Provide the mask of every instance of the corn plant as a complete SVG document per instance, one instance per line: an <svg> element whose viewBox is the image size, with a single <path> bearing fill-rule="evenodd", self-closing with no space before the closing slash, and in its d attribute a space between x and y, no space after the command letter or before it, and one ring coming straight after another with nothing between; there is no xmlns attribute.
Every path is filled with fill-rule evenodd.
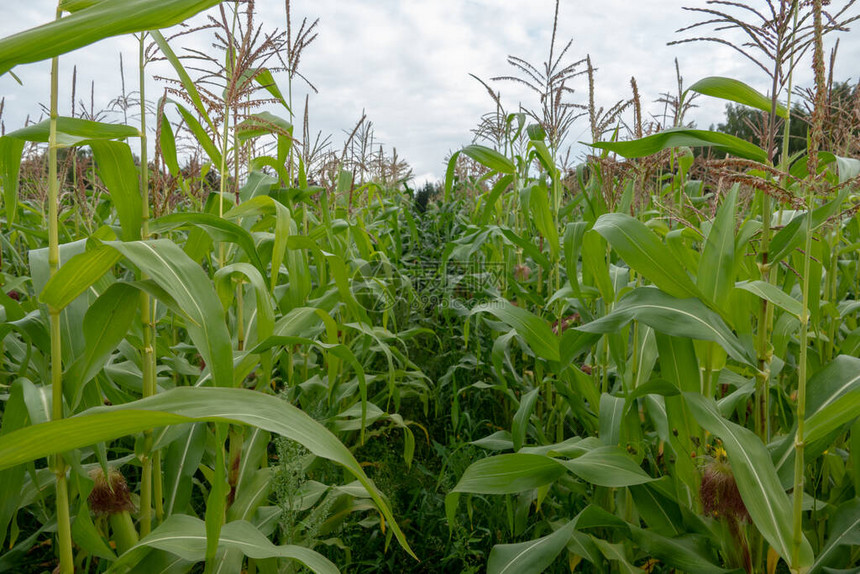
<svg viewBox="0 0 860 574"><path fill-rule="evenodd" d="M822 38L851 24L851 1L825 11L824 2L706 3L708 20L685 31L729 26L747 35L753 45L738 46L772 84L768 94L731 78L705 77L686 88L676 60L677 92L664 94L666 126L644 123L640 93L605 111L596 104L591 57L565 65L573 44L555 49L561 4L556 2L550 53L543 69L509 59L541 101L535 111L509 112L501 94L482 82L495 106L475 131L476 141L449 156L444 184L427 187L411 206L408 165L382 151L364 114L337 155L327 139L311 139L306 99L301 138L295 137L292 91L301 51L316 38L316 21L294 33L287 1L287 33L263 32L253 21L254 4L218 6L200 34L215 31L217 51L205 54L176 50L177 37L160 31L220 2L195 0L63 0L52 23L0 40L0 71L53 58L50 118L0 136L0 178L5 226L0 236L0 370L4 392L0 440L0 570L21 571L37 556L60 572L331 572L355 570L501 572L828 572L858 563L858 480L860 219L857 214L860 161L849 156L856 123L826 138L829 87ZM111 35L138 34L140 126L61 116L56 77L65 53ZM767 113L760 142L697 128L684 117L695 97L717 98ZM778 131L796 120L791 75L809 56L814 70L808 143L799 155L777 150ZM588 80L592 155L573 168L562 147L578 109L567 100L582 63ZM174 68L164 97L147 109L147 64L158 57ZM47 143L44 173L34 166ZM128 143L140 140L139 164ZM183 155L183 135L195 152Z"/></svg>

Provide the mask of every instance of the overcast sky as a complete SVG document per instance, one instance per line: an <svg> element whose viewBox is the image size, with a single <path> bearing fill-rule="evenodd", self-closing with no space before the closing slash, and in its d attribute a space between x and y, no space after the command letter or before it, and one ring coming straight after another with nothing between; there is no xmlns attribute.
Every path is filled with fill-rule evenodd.
<svg viewBox="0 0 860 574"><path fill-rule="evenodd" d="M320 19L317 39L303 54L299 69L320 90L310 98L310 131L331 133L338 146L365 110L375 129L375 138L407 159L413 167L417 182L443 177L447 153L470 143L479 118L495 108L485 89L468 74L486 79L515 72L506 62L507 55L516 55L539 67L547 59L555 0L293 0L293 31L305 16ZM561 0L558 36L561 45L572 39L570 62L589 56L598 71L595 86L598 104L608 107L620 99L630 97L630 78L635 75L647 114L660 115L664 107L654 102L664 91L676 92L674 58L678 58L686 86L706 76L728 76L743 80L765 93L770 88L765 76L730 48L701 43L667 47L667 42L682 37L674 32L695 20L682 6L705 6L705 0ZM120 93L119 52L123 52L128 90L136 89L137 42L131 38L114 38L61 57L60 113L70 113L72 67L78 67L78 98L89 102L90 84L95 81L95 110L102 109ZM49 101L49 63L38 63L14 69L25 85L19 86L8 74L0 78L0 95L6 98L3 119L7 132L22 126L27 116L38 119L41 104ZM53 0L4 0L0 5L0 37L49 21L57 4ZM835 79L857 81L860 71L860 34L856 31L842 35ZM257 0L258 20L267 31L285 28L284 0ZM725 103L700 97L698 109L689 117L705 128L721 120ZM530 108L536 103L525 90L509 82L492 83L512 112L520 102ZM587 119L575 123L569 141L589 140ZM587 83L583 77L575 80L573 102L587 103ZM804 61L796 77L799 85L809 84L811 76ZM151 79L148 89L151 100L160 96L164 85ZM147 71L168 75L172 70L152 65ZM294 101L303 101L304 90L299 86ZM110 121L122 121L122 115L112 114Z"/></svg>

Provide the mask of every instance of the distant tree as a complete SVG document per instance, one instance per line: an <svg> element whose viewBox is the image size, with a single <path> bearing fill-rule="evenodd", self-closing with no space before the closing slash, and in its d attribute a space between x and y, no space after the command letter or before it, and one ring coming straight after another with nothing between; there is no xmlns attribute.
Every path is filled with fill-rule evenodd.
<svg viewBox="0 0 860 574"><path fill-rule="evenodd" d="M424 213L427 209L430 200L439 195L442 186L438 183L432 183L428 181L423 187L415 192L414 199L414 208L420 213Z"/></svg>

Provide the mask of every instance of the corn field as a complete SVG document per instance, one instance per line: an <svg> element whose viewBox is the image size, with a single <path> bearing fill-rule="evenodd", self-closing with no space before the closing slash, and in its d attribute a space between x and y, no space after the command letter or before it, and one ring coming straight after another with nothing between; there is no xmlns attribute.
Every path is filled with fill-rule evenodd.
<svg viewBox="0 0 860 574"><path fill-rule="evenodd" d="M213 0L60 0L54 21L0 40L0 76L32 62L52 61L49 117L0 136L0 544L0 572L121 573L553 572L860 573L860 86L833 89L835 53L825 55L824 36L844 34L858 17L853 1L704 1L687 9L702 19L671 41L729 43L770 88L765 94L736 79L707 75L662 97L663 121L647 120L634 78L631 97L606 110L594 104L595 67L556 39L557 1L549 57L541 67L511 55L511 75L481 81L494 105L474 129L474 143L447 156L445 181L415 191L407 162L378 145L366 116L353 127L342 150L309 129L308 104L294 99L301 54L317 37L317 21L293 25L286 1L287 31L269 33L254 20L254 3ZM133 97L123 89L120 124L89 114L60 115L58 76L70 51L124 34L140 42ZM754 138L697 128L684 118L696 99L716 99L748 111ZM540 104L508 110L496 87L514 83L529 90ZM155 98L145 92L149 63L166 60L174 72ZM587 157L572 159L568 134L576 121L590 125ZM212 52L189 54L180 45L189 34L212 34ZM571 82L580 75L589 81L588 103L573 104ZM798 67L813 70L814 85L795 86ZM167 30L203 13L205 25Z"/></svg>

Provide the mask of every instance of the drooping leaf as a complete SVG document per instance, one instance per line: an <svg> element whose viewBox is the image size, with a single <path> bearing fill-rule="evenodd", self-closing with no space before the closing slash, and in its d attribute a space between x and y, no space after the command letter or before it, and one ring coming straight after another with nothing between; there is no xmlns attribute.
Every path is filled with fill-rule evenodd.
<svg viewBox="0 0 860 574"><path fill-rule="evenodd" d="M62 147L72 146L99 140L121 140L140 135L138 130L130 126L119 124L111 124L82 119L61 116L56 119L57 144ZM43 121L7 134L6 136L26 141L42 143L49 143L50 120Z"/></svg>
<svg viewBox="0 0 860 574"><path fill-rule="evenodd" d="M261 260L250 232L238 225L225 219L209 213L185 212L165 215L154 220L150 223L150 233L160 234L173 229L188 227L196 227L205 231L213 240L234 243L240 247L251 262L262 274L266 274L266 268Z"/></svg>
<svg viewBox="0 0 860 574"><path fill-rule="evenodd" d="M766 540L793 569L808 567L813 563L813 550L804 536L802 543L799 561L793 564L791 553L793 536L792 505L780 482L766 447L753 432L722 417L713 401L694 393L685 393L684 397L699 424L711 433L720 438L727 453L738 488L745 506L753 522Z"/></svg>
<svg viewBox="0 0 860 574"><path fill-rule="evenodd" d="M458 493L491 494L513 494L552 483L566 472L565 467L558 461L543 455L514 453L497 455L476 461L467 468L452 491Z"/></svg>
<svg viewBox="0 0 860 574"><path fill-rule="evenodd" d="M167 116L162 115L159 136L159 142L161 150L161 155L171 175L175 177L179 177L180 169L178 161L175 137L172 126Z"/></svg>
<svg viewBox="0 0 860 574"><path fill-rule="evenodd" d="M505 174L511 174L515 173L516 169L515 165L506 157L498 152L490 148L476 144L464 147L461 152L479 163L492 170Z"/></svg>
<svg viewBox="0 0 860 574"><path fill-rule="evenodd" d="M686 572L694 572L701 574L743 573L741 569L731 570L725 569L715 564L710 552L712 545L703 537L687 536L672 538L664 536L650 530L631 526L631 535L636 544L651 556L659 559L667 565Z"/></svg>
<svg viewBox="0 0 860 574"><path fill-rule="evenodd" d="M543 185L538 185L531 188L530 196L530 207L538 230L547 241L550 247L550 252L553 260L558 259L560 248L557 226L553 218L549 203L549 190Z"/></svg>
<svg viewBox="0 0 860 574"><path fill-rule="evenodd" d="M84 385L91 380L101 370L110 354L126 336L137 314L140 291L132 285L118 282L114 284L98 297L88 309L83 321L83 334L86 341L85 351L69 368L65 376L64 391L73 407L79 404Z"/></svg>
<svg viewBox="0 0 860 574"><path fill-rule="evenodd" d="M528 426L529 419L534 409L540 390L539 388L535 388L522 396L519 406L514 416L512 424L512 438L515 452L522 448Z"/></svg>
<svg viewBox="0 0 860 574"><path fill-rule="evenodd" d="M699 299L677 299L651 286L635 289L619 301L611 313L587 324L575 328L581 331L595 333L613 333L634 319L641 321L661 333L678 337L683 337L719 343L733 359L752 366L754 362L751 351L745 347L717 314L709 309Z"/></svg>
<svg viewBox="0 0 860 574"><path fill-rule="evenodd" d="M411 550L390 509L349 450L333 434L302 411L284 400L259 392L243 389L196 387L179 387L154 396L124 404L90 409L77 416L30 426L0 436L0 470L52 455L157 427L192 422L217 422L250 425L282 435L299 443L316 455L333 461L343 466L358 479L367 490L402 546L411 554Z"/></svg>
<svg viewBox="0 0 860 574"><path fill-rule="evenodd" d="M772 103L771 99L743 82L734 79L722 77L707 77L693 84L688 90L705 95L735 102L770 113L772 112ZM776 114L782 118L787 118L789 113L785 106L777 102Z"/></svg>
<svg viewBox="0 0 860 574"><path fill-rule="evenodd" d="M126 257L149 276L159 286L170 295L187 316L186 325L189 335L209 368L216 386L233 386L232 342L226 325L224 311L219 302L212 283L203 270L195 263L172 241L164 239L146 241L106 243Z"/></svg>
<svg viewBox="0 0 860 574"><path fill-rule="evenodd" d="M216 166L220 167L222 160L222 154L210 136L194 115L181 104L170 99L169 101L174 104L191 132L197 141L206 153L211 163ZM208 121L208 115L204 116Z"/></svg>
<svg viewBox="0 0 860 574"><path fill-rule="evenodd" d="M120 572L140 561L150 547L170 552L188 561L198 562L204 559L207 541L204 523L200 519L186 515L173 515L114 563L108 572ZM308 548L294 545L275 546L255 527L247 521L234 521L225 524L221 530L217 547L237 549L250 558L261 559L279 557L297 561L314 572L320 574L336 574L340 571L333 563L317 552Z"/></svg>
<svg viewBox="0 0 860 574"><path fill-rule="evenodd" d="M13 35L0 40L0 76L20 64L36 62L57 56L96 42L104 38L169 27L184 21L199 12L217 4L220 0L126 0L122 2L110 1L101 2L77 11L71 15Z"/></svg>
<svg viewBox="0 0 860 574"><path fill-rule="evenodd" d="M264 135L271 134L292 138L293 126L287 121L269 112L259 112L248 117L236 126L236 132L241 142Z"/></svg>
<svg viewBox="0 0 860 574"><path fill-rule="evenodd" d="M860 545L860 499L855 498L843 504L838 508L830 521L829 534L826 545L818 554L815 561L810 569L808 574L816 574L824 569L828 565L835 566L839 563L834 563L834 559L838 560L838 550L846 545Z"/></svg>
<svg viewBox="0 0 860 574"><path fill-rule="evenodd" d="M735 287L754 294L799 318L802 313L802 303L789 295L773 284L758 279L753 281L745 281L736 283Z"/></svg>
<svg viewBox="0 0 860 574"><path fill-rule="evenodd" d="M593 147L614 152L626 158L636 158L648 156L669 148L686 146L691 147L711 147L718 151L724 152L734 156L764 163L767 159L767 153L760 147L734 136L717 132L684 128L672 128L637 140L614 142L601 142L589 144Z"/></svg>
<svg viewBox="0 0 860 574"><path fill-rule="evenodd" d="M622 487L646 483L655 480L644 472L622 448L613 446L607 446L591 450L579 457L561 462L566 468L586 481L599 486L614 487Z"/></svg>

